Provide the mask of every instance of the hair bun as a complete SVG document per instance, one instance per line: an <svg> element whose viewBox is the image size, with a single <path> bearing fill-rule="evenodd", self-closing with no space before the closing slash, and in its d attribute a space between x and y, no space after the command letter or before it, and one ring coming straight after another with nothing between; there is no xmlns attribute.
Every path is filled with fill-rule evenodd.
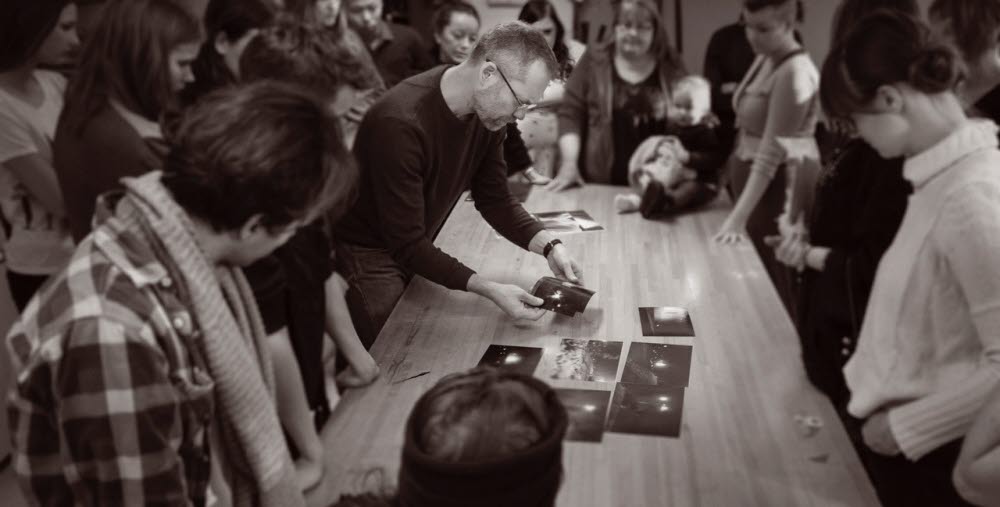
<svg viewBox="0 0 1000 507"><path fill-rule="evenodd" d="M938 93L951 89L960 76L960 65L954 51L944 45L934 45L921 50L909 67L909 80L912 86L925 93Z"/></svg>

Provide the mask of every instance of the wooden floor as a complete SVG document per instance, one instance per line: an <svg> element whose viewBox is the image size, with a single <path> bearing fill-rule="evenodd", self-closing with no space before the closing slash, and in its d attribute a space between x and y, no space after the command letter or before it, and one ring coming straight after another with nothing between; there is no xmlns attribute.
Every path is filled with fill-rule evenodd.
<svg viewBox="0 0 1000 507"><path fill-rule="evenodd" d="M875 494L829 402L808 384L802 368L795 331L751 246L716 246L709 240L726 216L730 203L721 200L700 213L660 222L614 213L613 196L620 188L590 186L561 194L534 190L525 206L530 211L586 209L607 230L563 235L562 239L585 269L585 286L597 292L585 313L572 319L550 313L532 324L512 322L491 303L475 295L448 290L416 277L371 350L385 374L371 387L346 393L322 435L327 449L327 480L309 496L311 505L323 505L342 492L356 492L372 486L372 471L380 471L388 486L395 483L405 420L416 399L442 376L475 366L489 344L553 347L564 337L624 341L617 380L632 341L692 345L693 357L679 439L606 433L601 444L568 442L564 451L565 476L559 506L854 506L877 505ZM460 200L435 243L486 277L530 289L537 278L550 274L543 258L517 249L490 229L468 201ZM642 337L637 310L638 306L678 306L688 309L694 323L695 337L663 338ZM615 384L545 379L554 386L612 390ZM804 431L795 416L817 416L824 426L814 433ZM402 380L427 370L431 373L411 380Z"/></svg>

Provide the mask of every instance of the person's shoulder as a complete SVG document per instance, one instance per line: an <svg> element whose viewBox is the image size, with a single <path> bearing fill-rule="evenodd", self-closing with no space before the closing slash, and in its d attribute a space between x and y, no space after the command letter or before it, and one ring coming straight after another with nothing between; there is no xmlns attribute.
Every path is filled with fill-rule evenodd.
<svg viewBox="0 0 1000 507"><path fill-rule="evenodd" d="M406 43L418 42L422 44L423 42L423 37L413 28L409 26L393 22L389 23L390 29L399 42Z"/></svg>
<svg viewBox="0 0 1000 507"><path fill-rule="evenodd" d="M37 297L31 300L10 332L8 343L20 362L24 363L45 358L31 357L40 350L62 353L69 349L97 345L107 340L111 331L132 340L143 340L150 337L145 330L149 325L148 317L152 312L146 296L109 258L101 249L95 247L92 237L88 237L79 246L65 269L53 275L39 291Z"/></svg>

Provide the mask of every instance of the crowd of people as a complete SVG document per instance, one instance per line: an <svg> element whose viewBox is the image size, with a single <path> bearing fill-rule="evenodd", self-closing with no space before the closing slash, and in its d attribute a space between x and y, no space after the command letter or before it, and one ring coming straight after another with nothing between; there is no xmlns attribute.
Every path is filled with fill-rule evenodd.
<svg viewBox="0 0 1000 507"><path fill-rule="evenodd" d="M569 249L521 206L507 184L520 178L554 193L589 184L620 185L615 208L660 221L728 196L734 206L711 239L720 245L751 243L798 331L806 377L832 402L884 505L990 505L1000 502L1000 189L998 137L1000 69L1000 0L935 0L924 17L913 0L841 0L831 27L831 50L818 69L797 32L806 14L800 0L741 0L738 22L721 28L709 43L702 77L687 71L652 0L619 0L608 41L583 47L548 0L528 0L512 21L485 28L475 6L460 0L438 1L427 40L414 28L385 19L383 0L107 0L78 28L78 4L70 0L2 1L0 70L0 219L7 282L19 316L5 342L18 376L8 398L14 470L32 504L300 505L326 474L320 431L344 389L364 388L381 374L369 351L412 276L487 298L512 319L540 319L542 301L520 287L485 278L433 244L458 196L468 189L479 213L503 238L545 259L554 276L578 283L585 276ZM566 411L545 382L484 368L447 376L420 398L407 421L397 488L334 499L339 506L554 505L561 477Z"/></svg>

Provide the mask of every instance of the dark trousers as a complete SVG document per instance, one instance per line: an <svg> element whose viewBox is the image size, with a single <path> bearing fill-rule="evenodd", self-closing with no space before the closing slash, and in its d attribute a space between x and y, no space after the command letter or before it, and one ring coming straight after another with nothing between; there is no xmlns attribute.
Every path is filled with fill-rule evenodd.
<svg viewBox="0 0 1000 507"><path fill-rule="evenodd" d="M972 505L962 499L952 483L952 473L962 445L962 439L955 440L929 453L916 461L911 461L901 454L894 456L882 456L870 450L863 441L861 429L865 421L852 417L842 405L838 413L875 489L880 501L884 507L909 507L913 506L962 507Z"/></svg>
<svg viewBox="0 0 1000 507"><path fill-rule="evenodd" d="M360 338L366 349L371 347L409 282L411 275L393 259L387 250L379 248L371 248L343 243L335 245L337 270L349 284L346 300L353 322Z"/></svg>
<svg viewBox="0 0 1000 507"><path fill-rule="evenodd" d="M777 218L783 213L786 196L786 178L784 166L780 166L776 172L760 201L750 214L746 227L747 233L769 276L793 322L797 322L797 273L777 260L773 249L764 243L764 237L778 234ZM750 175L751 163L742 161L731 156L727 170L728 190L735 204L745 187Z"/></svg>
<svg viewBox="0 0 1000 507"><path fill-rule="evenodd" d="M18 312L22 312L30 300L44 283L48 279L48 275L31 275L18 273L8 270L6 273L9 288L13 301Z"/></svg>

